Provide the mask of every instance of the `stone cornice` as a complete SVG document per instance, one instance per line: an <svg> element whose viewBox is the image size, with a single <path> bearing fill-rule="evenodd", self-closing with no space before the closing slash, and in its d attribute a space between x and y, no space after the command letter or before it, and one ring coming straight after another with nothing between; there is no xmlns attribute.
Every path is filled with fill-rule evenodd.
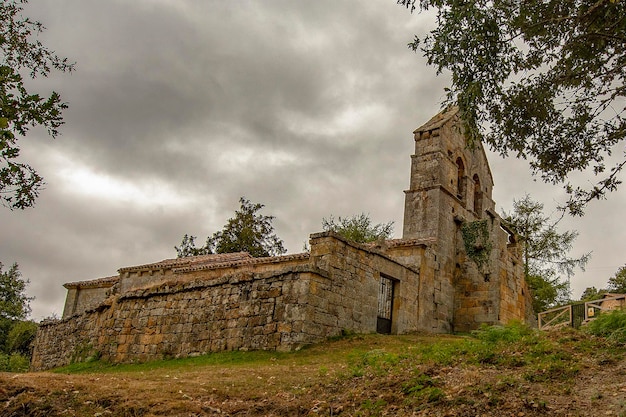
<svg viewBox="0 0 626 417"><path fill-rule="evenodd" d="M112 286L119 281L119 276L112 276L108 277L100 278L92 280L72 282L63 284L66 289L72 289L79 288L77 289L92 288L107 288Z"/></svg>

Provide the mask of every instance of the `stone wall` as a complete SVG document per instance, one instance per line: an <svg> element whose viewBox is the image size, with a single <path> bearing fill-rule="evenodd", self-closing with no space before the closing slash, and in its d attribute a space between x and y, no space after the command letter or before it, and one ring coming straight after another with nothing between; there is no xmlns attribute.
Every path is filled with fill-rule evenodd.
<svg viewBox="0 0 626 417"><path fill-rule="evenodd" d="M194 355L222 350L277 349L289 349L298 347L298 343L320 340L321 335L303 335L298 332L310 318L309 307L306 303L308 283L315 272L302 267L259 276L250 272L228 275L215 280L191 282L175 285L164 284L157 287L125 293L92 310L57 323L41 324L32 360L32 368L36 370L66 365L88 347L106 360L114 362L131 362Z"/></svg>
<svg viewBox="0 0 626 417"><path fill-rule="evenodd" d="M363 333L376 332L378 297L381 275L394 281L392 333L398 334L425 330L419 316L419 269L404 265L383 249L351 243L331 233L311 234L311 264L318 269L328 271L328 280L324 282L312 281L313 285L310 289L311 296L309 302L316 307L316 317L323 318L337 328ZM415 258L419 258L425 249L421 246L410 246Z"/></svg>
<svg viewBox="0 0 626 417"><path fill-rule="evenodd" d="M282 262L266 262L245 264L234 270L232 265L227 267L228 274L218 274L214 268L180 272L194 276L142 289L131 290L111 297L92 310L55 322L41 324L37 337L31 367L35 370L47 369L65 365L89 355L96 355L113 362L131 362L173 357L181 357L225 350L291 350L340 334L344 330L363 333L376 332L377 297L380 274L391 277L397 282L393 331L398 334L418 330L417 297L418 273L376 250L352 244L330 233L312 235L310 256L305 255L288 257Z"/></svg>
<svg viewBox="0 0 626 417"><path fill-rule="evenodd" d="M68 283L63 286L68 290L67 294L62 317L67 318L77 313L92 309L99 305L103 300L107 298L108 294L111 289L119 280L119 276L113 276L89 281Z"/></svg>

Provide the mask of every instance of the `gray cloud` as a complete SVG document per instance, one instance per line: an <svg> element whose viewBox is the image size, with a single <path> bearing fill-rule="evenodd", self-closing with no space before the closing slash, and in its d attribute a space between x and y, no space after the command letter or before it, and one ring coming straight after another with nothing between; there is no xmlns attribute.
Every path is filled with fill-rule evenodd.
<svg viewBox="0 0 626 417"><path fill-rule="evenodd" d="M414 146L411 131L437 113L447 79L439 76L405 46L414 34L435 26L431 15L411 15L395 3L384 0L366 2L350 1L149 1L39 0L28 5L28 13L48 27L41 40L59 53L77 61L77 71L72 74L55 74L31 84L44 91L55 88L69 104L61 136L53 142L37 130L23 144L23 157L43 174L49 184L34 209L23 212L0 211L0 261L8 264L16 260L31 283L28 291L37 297L32 312L36 319L62 309L65 282L111 275L119 268L175 256L173 248L185 233L197 235L200 242L223 225L237 207L240 195L266 205L264 213L276 216L275 227L291 253L300 251L309 233L320 230L322 217L368 212L376 222L395 221L396 236L401 236L404 191L408 186L410 158ZM539 187L528 178L526 166L492 159L498 204L505 209L513 198L535 190L550 201L554 188ZM581 231L580 244L606 245L584 233L601 227L585 219L575 225ZM621 196L603 204L603 219L607 222L624 201ZM604 273L597 284L586 278L580 285L602 286L613 270ZM619 253L612 253L603 263L620 264Z"/></svg>

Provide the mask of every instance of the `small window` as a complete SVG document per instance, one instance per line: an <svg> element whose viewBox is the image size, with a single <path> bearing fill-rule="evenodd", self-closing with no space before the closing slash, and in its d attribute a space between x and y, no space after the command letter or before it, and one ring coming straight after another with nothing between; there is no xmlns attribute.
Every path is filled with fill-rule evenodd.
<svg viewBox="0 0 626 417"><path fill-rule="evenodd" d="M457 194L460 199L463 199L464 191L464 181L465 171L464 164L461 158L460 157L456 159L457 171Z"/></svg>
<svg viewBox="0 0 626 417"><path fill-rule="evenodd" d="M482 211L482 206L483 194L481 190L480 184L480 180L477 174L476 173L473 177L474 185L474 212L480 216L480 215Z"/></svg>

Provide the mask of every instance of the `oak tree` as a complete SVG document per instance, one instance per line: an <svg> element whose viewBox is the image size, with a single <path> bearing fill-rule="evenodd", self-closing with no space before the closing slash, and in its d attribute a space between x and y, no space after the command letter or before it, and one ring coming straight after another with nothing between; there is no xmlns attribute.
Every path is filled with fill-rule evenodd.
<svg viewBox="0 0 626 417"><path fill-rule="evenodd" d="M620 267L616 273L608 280L608 290L615 293L626 293L626 264L625 266Z"/></svg>
<svg viewBox="0 0 626 417"><path fill-rule="evenodd" d="M580 301L584 301L585 302L590 301L597 300L603 297L603 295L609 292L605 289L599 289L599 291L596 287L592 286L593 287L587 287L582 294L580 298Z"/></svg>
<svg viewBox="0 0 626 417"><path fill-rule="evenodd" d="M30 312L30 302L33 298L26 295L25 290L29 281L23 278L16 262L7 270L3 272L3 265L0 261L0 351L4 349L10 331L14 324L26 318Z"/></svg>
<svg viewBox="0 0 626 417"><path fill-rule="evenodd" d="M568 195L568 200L561 208L574 215L582 215L587 203L617 189L620 182L618 175L626 163L626 153L611 159L614 152L623 152L626 131L626 0L528 0L524 1L448 0L397 0L411 10L437 10L437 27L423 38L415 37L408 47L424 52L429 64L435 66L438 73L449 71L451 78L446 104L457 104L470 142L483 141L503 156L511 155L528 160L532 171L546 182L563 185ZM585 173L584 186L572 183L572 173Z"/></svg>
<svg viewBox="0 0 626 417"><path fill-rule="evenodd" d="M236 210L233 218L229 219L223 229L208 237L205 246L199 248L195 248L195 236L184 235L180 247L175 247L179 257L216 253L248 252L253 257L277 256L286 252L282 240L278 238L274 231L272 223L274 216L269 216L258 213L265 205L258 203L253 203L241 196L239 210Z"/></svg>
<svg viewBox="0 0 626 417"><path fill-rule="evenodd" d="M11 209L23 209L33 206L43 184L43 179L33 168L19 159L20 148L17 141L33 127L42 125L53 138L59 134L59 127L63 124L62 111L67 108L67 104L61 101L60 95L54 91L46 97L28 90L24 77L35 78L39 76L45 77L53 70L64 72L74 70L74 64L68 62L67 58L61 58L35 38L45 29L41 22L34 21L23 15L23 6L29 0L5 0L0 3L0 204Z"/></svg>

